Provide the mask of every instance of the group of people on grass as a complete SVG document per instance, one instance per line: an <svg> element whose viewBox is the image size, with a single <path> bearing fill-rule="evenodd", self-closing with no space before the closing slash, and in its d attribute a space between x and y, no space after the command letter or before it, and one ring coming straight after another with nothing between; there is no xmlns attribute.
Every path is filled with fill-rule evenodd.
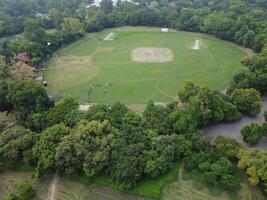
<svg viewBox="0 0 267 200"><path fill-rule="evenodd" d="M88 97L90 97L92 91L98 87L102 87L102 84L101 83L97 83L95 84L91 87L90 88L88 92ZM111 88L112 84L107 82L105 84L106 87L109 86L110 86ZM106 93L107 91L107 89L105 88L104 87L103 92Z"/></svg>

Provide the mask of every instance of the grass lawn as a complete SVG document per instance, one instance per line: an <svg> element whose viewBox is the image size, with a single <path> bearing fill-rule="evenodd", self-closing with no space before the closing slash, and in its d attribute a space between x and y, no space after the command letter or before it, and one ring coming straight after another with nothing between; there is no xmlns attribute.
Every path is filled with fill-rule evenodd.
<svg viewBox="0 0 267 200"><path fill-rule="evenodd" d="M48 91L50 95L58 95L62 96L71 95L77 97L83 102L106 103L112 103L116 101L120 101L127 104L142 104L150 100L162 102L170 102L177 97L177 90L186 80L191 79L198 83L207 85L215 89L223 90L229 83L235 72L241 69L240 61L246 54L241 48L227 42L217 40L209 36L201 34L172 31L165 33L160 32L160 28L132 27L121 27L123 28L108 29L101 32L88 34L85 38L57 52L49 62L46 78L48 82ZM134 50L139 48L150 49L168 49L172 54L172 60L160 59L164 62L139 62L132 59ZM158 52L144 52L143 56L149 59L158 58L159 56ZM191 48L197 39L201 40L201 46L200 50L192 50ZM114 40L103 40L109 33L114 33L112 39ZM95 84L102 84L98 87L94 87L89 96L89 90ZM111 83L112 85L106 86L106 83Z"/></svg>

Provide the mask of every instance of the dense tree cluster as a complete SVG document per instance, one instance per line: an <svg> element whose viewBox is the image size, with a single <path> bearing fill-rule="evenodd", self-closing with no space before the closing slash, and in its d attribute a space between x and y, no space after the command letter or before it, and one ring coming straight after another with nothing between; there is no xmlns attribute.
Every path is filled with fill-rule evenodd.
<svg viewBox="0 0 267 200"><path fill-rule="evenodd" d="M239 72L235 75L228 91L229 94L233 92L233 90L237 89L248 89L253 88L260 92L262 94L267 91L267 73L266 69L267 63L267 48L263 49L261 53L257 55L249 56L242 60L242 63L245 67L246 68ZM252 92L253 91L248 92L247 90L247 95ZM244 90L239 92L243 93L246 91Z"/></svg>
<svg viewBox="0 0 267 200"><path fill-rule="evenodd" d="M241 129L241 133L243 137L243 140L247 143L251 145L257 144L262 138L263 137L267 135L267 121L266 123L267 117L267 113L265 110L264 115L265 121L262 125L253 123L245 126Z"/></svg>
<svg viewBox="0 0 267 200"><path fill-rule="evenodd" d="M266 166L267 164L267 153L265 152L261 152L257 150L243 150L239 152L238 157L239 158L238 167L246 171L246 173L249 177L249 182L253 185L260 185L264 190L266 194L267 192L267 178L266 180L267 172Z"/></svg>
<svg viewBox="0 0 267 200"><path fill-rule="evenodd" d="M202 87L195 84L191 81L187 81L185 85L179 89L178 94L182 102L188 104L190 113L191 113L193 118L197 123L198 125L203 126L220 122L225 121L231 121L235 120L240 119L241 116L239 112L237 107L231 101L228 96L221 93L217 91L214 91L206 87Z"/></svg>
<svg viewBox="0 0 267 200"><path fill-rule="evenodd" d="M220 136L215 140L215 144L213 148L206 147L203 151L191 154L193 155L185 159L185 165L187 170L197 169L201 172L201 176L202 180L208 184L213 184L218 183L227 190L234 190L240 188L240 180L236 176L233 169L235 165L230 161L235 159L237 154L243 147L234 140Z"/></svg>
<svg viewBox="0 0 267 200"><path fill-rule="evenodd" d="M246 126L241 129L241 133L243 137L243 139L246 143L254 145L252 144L254 144L258 143L261 139L263 135L263 130L261 126L257 124L253 123L251 124Z"/></svg>

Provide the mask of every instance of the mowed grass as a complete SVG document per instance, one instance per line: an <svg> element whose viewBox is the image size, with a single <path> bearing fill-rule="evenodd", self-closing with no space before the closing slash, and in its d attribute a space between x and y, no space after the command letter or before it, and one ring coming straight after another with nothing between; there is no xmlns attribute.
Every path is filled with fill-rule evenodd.
<svg viewBox="0 0 267 200"><path fill-rule="evenodd" d="M71 95L77 97L82 101L87 101L97 103L112 103L116 101L120 101L127 104L140 104L145 103L149 100L161 102L169 102L177 98L177 90L185 81L190 79L200 84L205 84L215 89L224 90L230 82L235 72L241 69L240 60L247 54L241 48L227 42L218 40L206 35L194 33L171 31L167 33L160 32L160 28L132 27L121 27L123 28L109 29L101 32L89 34L82 40L69 46L55 54L49 64L46 76L48 81L48 92L52 95ZM143 47L154 48L167 48L171 50L174 57L171 62L159 63L136 62L132 60L131 56L134 49ZM202 46L200 50L193 50L191 49L196 39L201 39ZM111 32L115 32L113 40L102 40ZM95 84L101 84L101 87L95 87L91 92L88 96L89 89ZM106 83L111 83L112 85L106 86Z"/></svg>

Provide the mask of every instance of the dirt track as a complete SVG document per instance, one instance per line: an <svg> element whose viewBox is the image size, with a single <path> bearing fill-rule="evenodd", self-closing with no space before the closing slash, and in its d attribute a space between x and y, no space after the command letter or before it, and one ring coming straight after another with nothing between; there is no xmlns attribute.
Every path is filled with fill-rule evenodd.
<svg viewBox="0 0 267 200"><path fill-rule="evenodd" d="M53 182L52 180L51 186L49 191L48 200L56 200L55 196L56 198L56 190L58 182L58 176L56 172L53 178Z"/></svg>

